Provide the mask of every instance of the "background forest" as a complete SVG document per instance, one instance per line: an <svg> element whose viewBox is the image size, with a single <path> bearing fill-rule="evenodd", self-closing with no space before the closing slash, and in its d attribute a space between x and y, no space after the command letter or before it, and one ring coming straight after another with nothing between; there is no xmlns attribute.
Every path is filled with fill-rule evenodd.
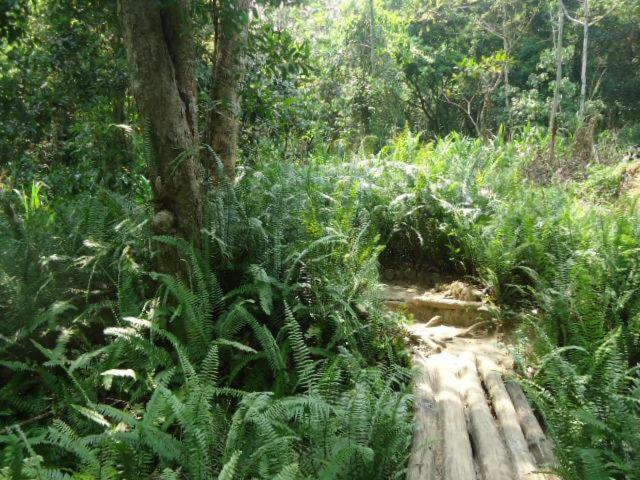
<svg viewBox="0 0 640 480"><path fill-rule="evenodd" d="M382 268L419 276L435 272L469 276L502 311L500 322L515 333L514 352L523 384L555 442L562 479L640 479L640 220L635 199L640 192L640 3L636 0L418 0L231 1L227 0L0 0L0 479L404 479L413 428L412 374L402 316L384 309L379 286Z"/></svg>

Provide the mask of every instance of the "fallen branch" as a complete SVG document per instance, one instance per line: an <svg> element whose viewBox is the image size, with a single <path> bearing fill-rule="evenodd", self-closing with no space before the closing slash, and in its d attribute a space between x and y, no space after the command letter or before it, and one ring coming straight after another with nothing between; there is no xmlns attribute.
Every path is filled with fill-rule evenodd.
<svg viewBox="0 0 640 480"><path fill-rule="evenodd" d="M472 332L473 332L478 328L486 324L490 324L492 322L488 320L484 320L486 321L482 321L478 322L471 326L467 328L455 336L464 338L470 336L471 336Z"/></svg>
<svg viewBox="0 0 640 480"><path fill-rule="evenodd" d="M427 327L433 327L441 325L443 323L442 321L442 317L439 315L437 315L433 317L424 325Z"/></svg>

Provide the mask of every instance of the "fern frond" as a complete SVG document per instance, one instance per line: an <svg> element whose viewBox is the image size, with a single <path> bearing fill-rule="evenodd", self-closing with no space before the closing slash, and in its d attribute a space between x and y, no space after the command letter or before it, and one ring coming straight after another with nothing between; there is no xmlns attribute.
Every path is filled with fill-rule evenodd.
<svg viewBox="0 0 640 480"><path fill-rule="evenodd" d="M295 319L288 305L285 302L285 323L291 344L294 359L296 363L296 368L298 376L298 383L309 392L313 387L313 375L315 368L314 362L313 362L299 325Z"/></svg>

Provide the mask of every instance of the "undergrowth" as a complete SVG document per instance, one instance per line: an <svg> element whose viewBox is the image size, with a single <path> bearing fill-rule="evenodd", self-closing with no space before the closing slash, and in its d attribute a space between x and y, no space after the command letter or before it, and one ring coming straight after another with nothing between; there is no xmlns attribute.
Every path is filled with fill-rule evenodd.
<svg viewBox="0 0 640 480"><path fill-rule="evenodd" d="M515 352L521 372L528 378L524 384L557 445L558 473L569 479L633 479L640 467L640 219L635 198L624 193L624 185L635 164L623 150L616 152L620 160L629 159L627 164L608 159L608 164L585 165L575 180L551 176L540 182L529 174L534 163L543 161L548 139L531 130L509 142L497 138L493 141L463 139L454 135L434 143L424 145L407 133L369 162L362 178L382 180L368 187L376 201L369 211L381 212L380 229L388 242L383 260L398 261L408 248L419 250L418 259L440 258L439 268L468 275L485 287L485 293L513 317L519 341ZM561 145L560 159L571 154L571 139Z"/></svg>
<svg viewBox="0 0 640 480"><path fill-rule="evenodd" d="M413 432L409 372L400 318L383 310L378 285L379 265L407 265L469 276L484 285L486 294L516 319L516 358L527 390L556 443L560 474L569 479L632 479L640 467L640 375L640 224L635 202L624 193L625 168L617 164L588 166L574 179L536 178L549 140L533 128L512 140L471 140L454 135L426 145L407 131L375 156L355 155L347 161L318 153L300 165L267 160L241 170L236 186L220 186L210 195L202 251L173 238L152 238L145 201L101 189L61 198L51 197L44 182L15 190L3 188L0 221L0 426L0 478L191 478L402 478ZM154 272L154 245L169 242L189 259L186 279ZM559 142L559 158L571 154L571 139Z"/></svg>
<svg viewBox="0 0 640 480"><path fill-rule="evenodd" d="M399 331L399 318L382 310L377 289L378 238L348 183L334 193L331 202L295 169L268 167L246 173L247 179L236 186L220 186L210 199L203 251L197 251L183 241L167 237L153 238L148 231L148 212L123 196L100 190L69 201L47 198L46 185L36 184L28 191L3 191L0 291L0 309L5 320L0 328L1 432L0 478L22 479L59 478L180 478L199 479L222 478L394 478L402 473L411 439L411 397L407 391L410 374ZM153 271L153 244L170 243L188 259L187 278L178 278Z"/></svg>

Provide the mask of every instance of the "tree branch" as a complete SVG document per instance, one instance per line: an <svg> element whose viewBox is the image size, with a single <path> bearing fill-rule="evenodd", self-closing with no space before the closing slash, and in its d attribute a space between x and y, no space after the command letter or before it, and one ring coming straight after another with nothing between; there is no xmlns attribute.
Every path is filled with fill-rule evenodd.
<svg viewBox="0 0 640 480"><path fill-rule="evenodd" d="M584 25L584 21L580 20L577 19L570 16L568 11L562 0L559 0L560 4L561 7L565 15L569 20L574 22L580 25Z"/></svg>

